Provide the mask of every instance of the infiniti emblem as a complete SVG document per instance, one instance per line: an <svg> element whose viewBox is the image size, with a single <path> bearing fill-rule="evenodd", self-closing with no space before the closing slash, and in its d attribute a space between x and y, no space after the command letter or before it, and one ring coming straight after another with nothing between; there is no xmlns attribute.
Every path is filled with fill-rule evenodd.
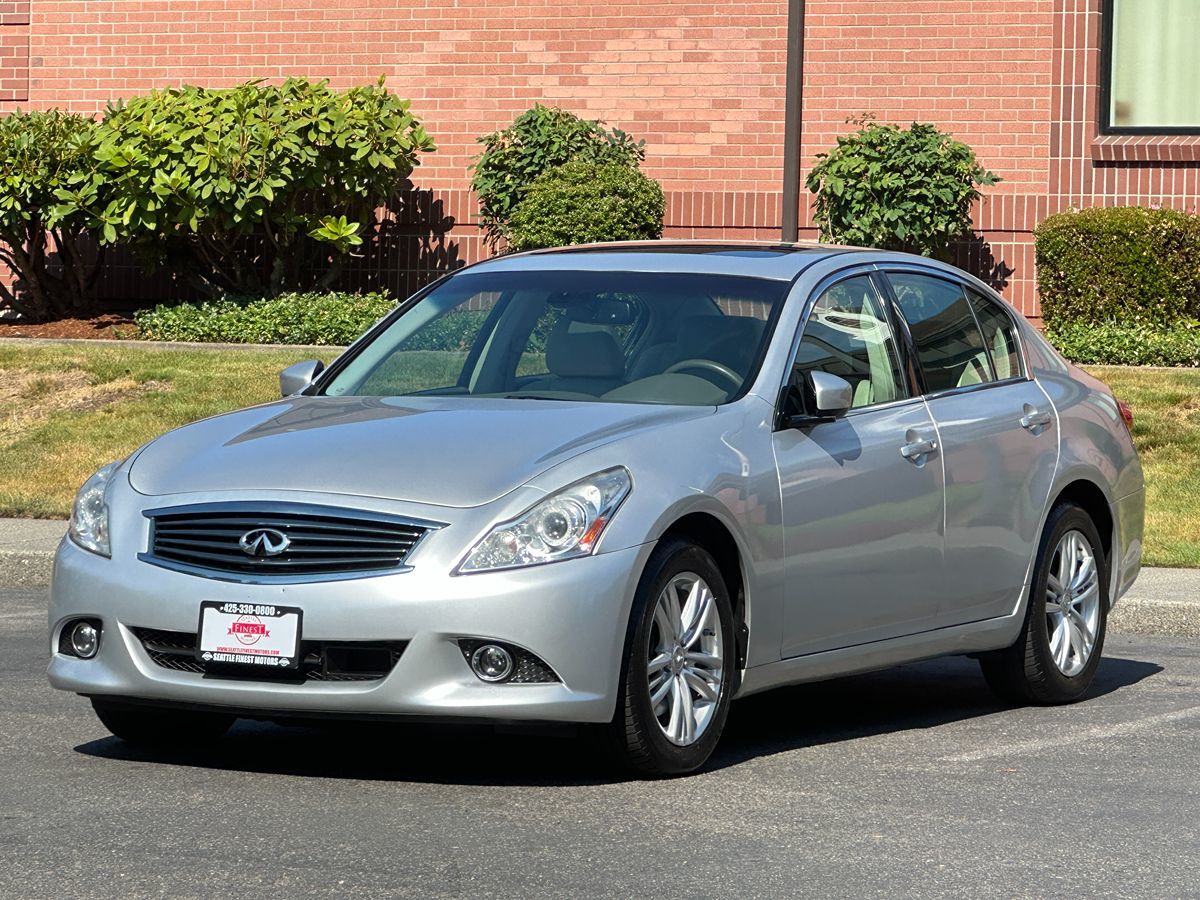
<svg viewBox="0 0 1200 900"><path fill-rule="evenodd" d="M290 545L290 540L287 535L277 530L269 528L260 528L248 532L240 538L239 545L242 551L249 556L260 558L278 556L288 549Z"/></svg>

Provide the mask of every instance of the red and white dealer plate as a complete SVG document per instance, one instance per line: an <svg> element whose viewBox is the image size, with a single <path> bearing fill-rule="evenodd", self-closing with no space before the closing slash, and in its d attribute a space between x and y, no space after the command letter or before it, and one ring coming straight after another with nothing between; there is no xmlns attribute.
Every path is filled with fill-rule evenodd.
<svg viewBox="0 0 1200 900"><path fill-rule="evenodd" d="M259 604L207 601L201 604L197 657L206 663L257 666L276 668L296 668L299 663L298 656L302 609Z"/></svg>

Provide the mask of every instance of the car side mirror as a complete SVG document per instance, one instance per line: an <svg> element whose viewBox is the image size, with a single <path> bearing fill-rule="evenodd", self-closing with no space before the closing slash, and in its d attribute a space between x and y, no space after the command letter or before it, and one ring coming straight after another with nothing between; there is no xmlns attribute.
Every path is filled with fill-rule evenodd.
<svg viewBox="0 0 1200 900"><path fill-rule="evenodd" d="M849 382L839 376L815 369L805 374L802 383L792 382L785 392L784 405L785 413L782 420L783 427L799 428L833 420L843 415L851 408L853 401L853 389Z"/></svg>
<svg viewBox="0 0 1200 900"><path fill-rule="evenodd" d="M836 418L842 416L853 406L853 389L849 382L839 376L815 369L806 374L806 392L810 401L809 407L815 415L821 418Z"/></svg>
<svg viewBox="0 0 1200 900"><path fill-rule="evenodd" d="M279 377L281 396L285 398L300 393L310 385L325 368L325 364L319 360L306 360L294 364L288 367L281 372Z"/></svg>

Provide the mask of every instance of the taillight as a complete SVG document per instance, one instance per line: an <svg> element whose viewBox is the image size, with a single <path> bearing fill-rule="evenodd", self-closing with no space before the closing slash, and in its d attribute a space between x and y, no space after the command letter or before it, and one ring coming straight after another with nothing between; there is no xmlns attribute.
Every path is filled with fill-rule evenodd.
<svg viewBox="0 0 1200 900"><path fill-rule="evenodd" d="M1133 420L1133 413L1132 409L1128 404L1118 398L1116 402L1120 415L1127 428L1132 432Z"/></svg>

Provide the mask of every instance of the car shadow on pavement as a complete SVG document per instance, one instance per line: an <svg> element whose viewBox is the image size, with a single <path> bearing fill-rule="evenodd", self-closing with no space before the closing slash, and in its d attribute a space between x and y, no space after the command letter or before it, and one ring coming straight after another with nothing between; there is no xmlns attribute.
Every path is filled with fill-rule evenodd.
<svg viewBox="0 0 1200 900"><path fill-rule="evenodd" d="M210 745L183 749L141 749L110 736L76 746L75 751L97 758L306 777L475 785L586 785L628 780L628 775L610 763L599 728L498 728L490 726L336 722L290 725L242 720L222 739ZM883 734L929 728L1008 711L990 693L975 662L961 657L930 661L868 674L779 689L734 703L723 739L703 772L710 772L760 757ZM1087 697L1092 699L1126 688L1163 670L1158 664L1123 658L1105 658Z"/></svg>
<svg viewBox="0 0 1200 900"><path fill-rule="evenodd" d="M732 706L726 734L706 768L715 769L771 754L890 733L926 729L979 717L1007 713L1013 708L997 699L987 686L976 661L963 657L953 657L912 664L863 675L795 686L745 698ZM1103 659L1084 702L1118 691L1164 670L1159 664L1130 659L1108 657Z"/></svg>

